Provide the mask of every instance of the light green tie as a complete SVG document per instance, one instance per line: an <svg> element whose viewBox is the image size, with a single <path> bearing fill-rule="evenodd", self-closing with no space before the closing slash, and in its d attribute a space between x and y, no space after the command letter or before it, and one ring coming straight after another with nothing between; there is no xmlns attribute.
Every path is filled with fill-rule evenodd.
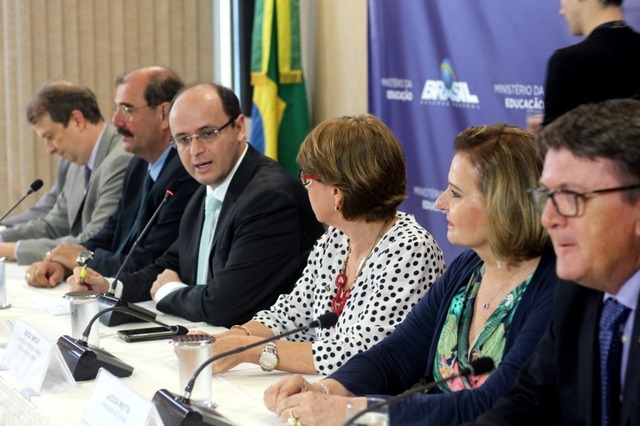
<svg viewBox="0 0 640 426"><path fill-rule="evenodd" d="M222 202L213 196L208 194L206 198L205 207L205 213L199 248L198 262L197 283L199 285L203 285L207 283L209 270L209 258L215 226L220 210Z"/></svg>

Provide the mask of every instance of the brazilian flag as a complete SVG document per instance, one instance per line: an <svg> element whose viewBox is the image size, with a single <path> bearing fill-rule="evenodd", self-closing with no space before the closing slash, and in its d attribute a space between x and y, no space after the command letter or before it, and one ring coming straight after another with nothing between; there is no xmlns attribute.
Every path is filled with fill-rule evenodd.
<svg viewBox="0 0 640 426"><path fill-rule="evenodd" d="M300 43L299 14L299 0L256 0L252 37L251 74L251 83L254 87L252 113L251 142L254 147L278 162L294 176L297 172L295 160L300 145L309 130L309 116L302 67Z"/></svg>

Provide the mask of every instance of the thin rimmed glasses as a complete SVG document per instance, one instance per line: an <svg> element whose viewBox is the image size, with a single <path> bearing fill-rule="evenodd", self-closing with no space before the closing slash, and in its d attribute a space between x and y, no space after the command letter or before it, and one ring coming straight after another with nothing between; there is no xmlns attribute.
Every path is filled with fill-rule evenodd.
<svg viewBox="0 0 640 426"><path fill-rule="evenodd" d="M182 150L186 149L190 144L192 140L197 139L206 144L212 142L219 137L223 130L235 121L236 118L232 118L227 122L221 126L217 128L211 127L206 127L202 129L197 133L192 135L180 135L176 137L171 137L171 142L178 148Z"/></svg>
<svg viewBox="0 0 640 426"><path fill-rule="evenodd" d="M586 201L593 196L610 193L632 190L640 188L640 184L625 186L601 189L582 193L580 192L563 189L549 190L545 188L534 188L527 190L531 195L535 206L538 212L542 213L546 205L548 199L550 198L558 214L564 217L576 217L582 214Z"/></svg>
<svg viewBox="0 0 640 426"><path fill-rule="evenodd" d="M136 107L126 105L122 104L114 104L113 108L113 112L114 114L119 113L123 116L125 120L130 121L132 117L132 113L143 108L149 107L149 105L144 105Z"/></svg>

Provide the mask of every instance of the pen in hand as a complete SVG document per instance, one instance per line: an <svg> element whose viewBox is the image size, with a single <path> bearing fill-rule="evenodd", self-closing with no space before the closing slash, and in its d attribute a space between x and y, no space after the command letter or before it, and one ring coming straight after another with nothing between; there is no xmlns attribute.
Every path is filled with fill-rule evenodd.
<svg viewBox="0 0 640 426"><path fill-rule="evenodd" d="M87 265L85 264L82 268L80 272L80 284L86 286L88 290L92 290L92 286L85 281L85 279L87 275Z"/></svg>

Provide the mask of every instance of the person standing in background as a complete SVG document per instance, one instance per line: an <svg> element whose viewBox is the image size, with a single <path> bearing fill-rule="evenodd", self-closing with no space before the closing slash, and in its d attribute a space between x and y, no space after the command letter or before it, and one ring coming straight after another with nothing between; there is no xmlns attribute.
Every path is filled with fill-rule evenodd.
<svg viewBox="0 0 640 426"><path fill-rule="evenodd" d="M543 125L547 125L566 112L582 104L618 98L633 98L640 99L640 61L637 56L640 51L640 34L636 32L624 21L621 6L624 0L560 0L560 13L564 18L571 34L586 37L583 41L577 44L557 50L548 61L545 86L545 109Z"/></svg>

